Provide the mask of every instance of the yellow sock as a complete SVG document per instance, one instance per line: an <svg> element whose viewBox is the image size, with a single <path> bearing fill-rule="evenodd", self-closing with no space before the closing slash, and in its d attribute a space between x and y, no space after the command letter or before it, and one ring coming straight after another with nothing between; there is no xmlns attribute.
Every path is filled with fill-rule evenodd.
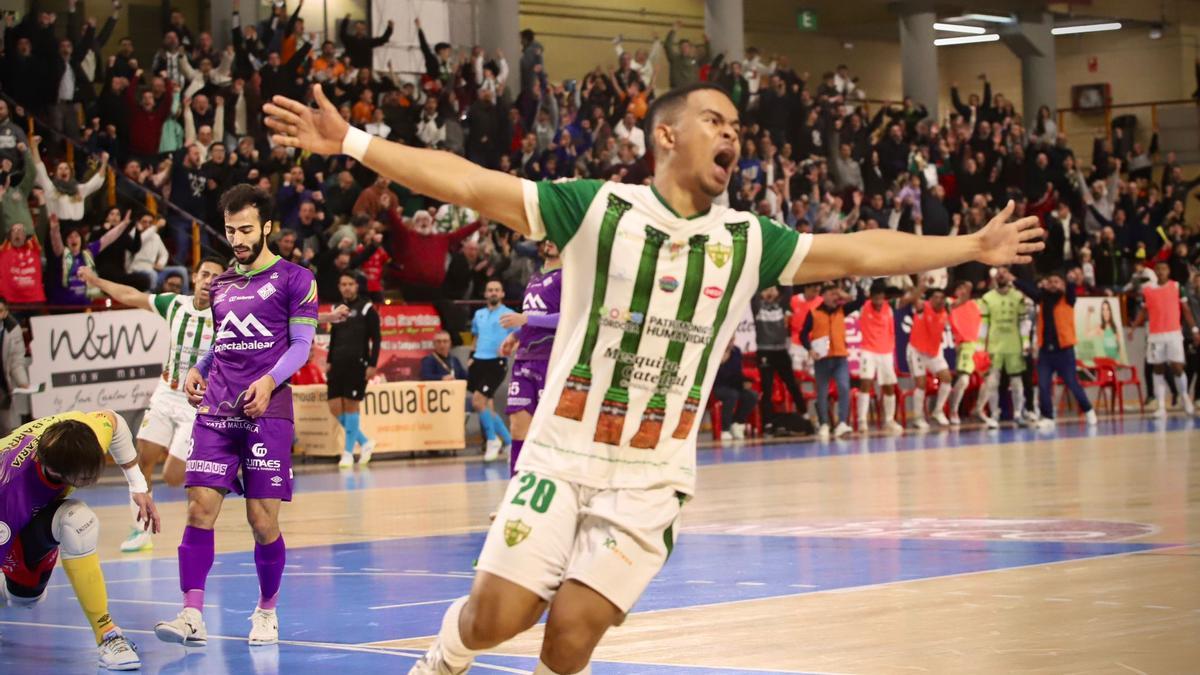
<svg viewBox="0 0 1200 675"><path fill-rule="evenodd" d="M103 635L116 627L109 614L106 587L98 555L94 553L82 557L62 560L63 567L70 581L74 591L94 633L97 644L101 643Z"/></svg>

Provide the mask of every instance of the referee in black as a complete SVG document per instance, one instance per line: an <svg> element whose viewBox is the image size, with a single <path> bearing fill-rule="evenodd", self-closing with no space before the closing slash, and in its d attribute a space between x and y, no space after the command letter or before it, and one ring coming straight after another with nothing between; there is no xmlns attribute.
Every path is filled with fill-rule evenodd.
<svg viewBox="0 0 1200 675"><path fill-rule="evenodd" d="M338 281L338 289L349 312L345 320L331 327L327 363L327 397L330 409L345 431L345 444L338 468L347 469L354 467L354 445L361 444L359 464L366 465L370 460L376 442L367 438L360 428L359 403L364 399L367 383L375 374L381 347L380 316L370 300L359 294L360 285L357 274L351 270L341 271Z"/></svg>

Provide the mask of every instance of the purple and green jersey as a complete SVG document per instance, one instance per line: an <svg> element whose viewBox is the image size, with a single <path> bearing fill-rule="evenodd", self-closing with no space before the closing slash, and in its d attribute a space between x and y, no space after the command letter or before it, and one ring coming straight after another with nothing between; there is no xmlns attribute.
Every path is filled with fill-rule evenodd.
<svg viewBox="0 0 1200 675"><path fill-rule="evenodd" d="M521 310L529 320L519 331L520 345L515 355L517 361L529 360L548 361L552 350L562 293L562 268L557 268L547 272L534 274L527 284Z"/></svg>
<svg viewBox="0 0 1200 675"><path fill-rule="evenodd" d="M236 265L214 279L211 288L213 321L217 328L212 350L214 357L207 378L207 391L197 411L200 415L243 416L244 395L251 384L271 371L290 346L289 329L295 325L316 325L318 309L316 281L311 271L275 256L272 261L253 271L240 271ZM263 417L292 418L293 412L291 392L286 382L279 382Z"/></svg>

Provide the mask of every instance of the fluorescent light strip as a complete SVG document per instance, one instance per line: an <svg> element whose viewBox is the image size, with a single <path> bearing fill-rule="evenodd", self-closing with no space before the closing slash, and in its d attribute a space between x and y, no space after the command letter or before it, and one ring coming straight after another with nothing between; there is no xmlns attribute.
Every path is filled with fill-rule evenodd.
<svg viewBox="0 0 1200 675"><path fill-rule="evenodd" d="M943 23L934 23L932 27L936 30L977 35L986 33L986 29L976 26L962 25Z"/></svg>
<svg viewBox="0 0 1200 675"><path fill-rule="evenodd" d="M1052 35L1064 35L1118 30L1122 28L1121 22L1104 23L1056 27L1051 29Z"/></svg>
<svg viewBox="0 0 1200 675"><path fill-rule="evenodd" d="M1010 16L1003 16L984 14L979 14L974 13L970 14L966 14L961 17L962 20L970 20L1006 24L1013 23L1014 19Z"/></svg>
<svg viewBox="0 0 1200 675"><path fill-rule="evenodd" d="M946 46L964 44L999 41L1000 37L998 34L988 34L984 35L972 35L960 37L934 39L934 46Z"/></svg>

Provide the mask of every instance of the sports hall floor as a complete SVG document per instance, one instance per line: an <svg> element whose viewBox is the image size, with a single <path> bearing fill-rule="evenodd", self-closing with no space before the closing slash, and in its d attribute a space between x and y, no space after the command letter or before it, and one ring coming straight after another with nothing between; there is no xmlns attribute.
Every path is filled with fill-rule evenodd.
<svg viewBox="0 0 1200 675"><path fill-rule="evenodd" d="M970 430L828 442L755 443L700 449L699 496L684 509L684 529L674 555L623 626L612 630L595 654L594 673L1200 673L1200 425L1179 415L1162 422L1136 416L1103 420L1096 430L1071 421L1050 435L1024 429ZM157 490L165 530L152 553L121 557L117 546L127 532L126 488L115 483L80 493L102 516L102 549L114 616L139 645L146 673L404 673L430 641L450 600L466 592L488 518L505 485L506 466L449 458L443 461L385 462L367 471L316 470L297 475L297 497L281 514L289 552L280 607L280 646L249 649L244 640L258 589L242 502L229 500L218 525L218 558L207 588L209 647L197 651L158 642L149 631L155 621L175 615L179 604L175 552L185 518L182 490ZM31 611L0 609L0 674L95 673L92 639L60 567L46 602ZM479 659L472 673L528 673L535 667L540 631L536 628Z"/></svg>

